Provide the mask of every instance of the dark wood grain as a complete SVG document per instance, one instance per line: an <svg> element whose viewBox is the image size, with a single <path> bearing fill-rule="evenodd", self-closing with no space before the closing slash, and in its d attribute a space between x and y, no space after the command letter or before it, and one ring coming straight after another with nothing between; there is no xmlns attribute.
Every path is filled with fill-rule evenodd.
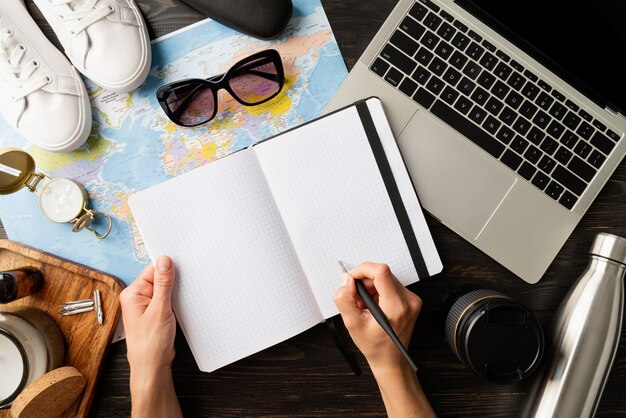
<svg viewBox="0 0 626 418"><path fill-rule="evenodd" d="M452 289L469 284L495 289L511 296L530 307L544 324L548 322L568 289L585 267L588 249L595 234L605 231L626 237L626 163L622 163L560 252L543 279L536 285L526 284L488 257L430 217L428 221L445 266L445 273L410 287L424 299L425 307L417 324L410 350L420 367L419 379L439 416L464 417L511 417L517 414L525 392L525 385L498 386L480 381L459 363L444 342L437 311L440 300ZM179 331L176 341L177 356L173 366L176 387L185 416L383 416L385 411L375 383L361 356L364 373L359 378L353 375L335 347L325 325L320 325L290 340L210 374L199 373L186 342ZM348 67L352 67L395 4L395 0L322 0ZM91 412L92 417L116 417L130 415L129 372L124 342L112 346ZM148 22L152 38L160 36L202 19L199 14L175 0L140 0L139 4ZM619 350L597 414L602 417L626 415L626 333L622 332ZM28 1L30 9L47 34L52 34L34 6Z"/></svg>

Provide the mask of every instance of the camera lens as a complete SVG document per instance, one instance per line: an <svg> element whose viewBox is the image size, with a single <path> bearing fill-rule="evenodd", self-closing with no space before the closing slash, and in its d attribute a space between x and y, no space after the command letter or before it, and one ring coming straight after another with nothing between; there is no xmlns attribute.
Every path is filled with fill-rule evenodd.
<svg viewBox="0 0 626 418"><path fill-rule="evenodd" d="M544 339L542 329L532 313L524 306L507 296L492 290L480 289L457 295L446 317L445 330L446 338L451 348L460 360L477 375L494 383L507 384L522 381L532 373L540 362L544 346Z"/></svg>

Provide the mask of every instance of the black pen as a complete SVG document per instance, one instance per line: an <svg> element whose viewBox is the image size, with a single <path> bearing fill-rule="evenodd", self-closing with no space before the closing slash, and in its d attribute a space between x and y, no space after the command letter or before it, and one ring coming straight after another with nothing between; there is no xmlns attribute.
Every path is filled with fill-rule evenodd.
<svg viewBox="0 0 626 418"><path fill-rule="evenodd" d="M358 294L372 315L395 344L399 350L403 355L413 370L417 373L418 369L410 355L394 331L386 316L374 300L361 280L355 280L356 288ZM350 275L349 270L343 261L337 260L344 273Z"/></svg>

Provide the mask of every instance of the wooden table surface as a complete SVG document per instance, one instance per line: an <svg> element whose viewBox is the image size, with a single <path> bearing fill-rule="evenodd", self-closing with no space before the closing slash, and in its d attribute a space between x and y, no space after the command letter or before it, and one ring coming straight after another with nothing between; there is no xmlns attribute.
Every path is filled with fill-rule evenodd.
<svg viewBox="0 0 626 418"><path fill-rule="evenodd" d="M565 294L588 262L587 252L596 233L607 232L626 237L626 161L622 163L562 249L542 280L537 285L528 285L432 218L427 218L445 267L443 274L410 287L424 299L425 305L417 324L409 350L420 366L419 379L439 416L470 417L516 416L527 385L496 386L477 379L454 356L443 339L437 308L444 295L453 289L466 284L491 288L509 295L531 308L542 323L547 324ZM185 416L384 416L384 408L375 383L362 357L358 356L364 371L362 376L354 376L336 348L326 327L322 324L290 340L210 374L199 373L187 344L179 330L176 342L177 356L173 365L175 384ZM351 68L395 4L396 0L322 0L349 70ZM112 345L91 411L92 417L116 417L130 415L129 373L125 342ZM152 39L200 20L202 16L175 0L137 0L148 23ZM598 410L598 416L626 415L626 332L622 332L620 346ZM27 0L29 9L48 36L52 33L31 1Z"/></svg>

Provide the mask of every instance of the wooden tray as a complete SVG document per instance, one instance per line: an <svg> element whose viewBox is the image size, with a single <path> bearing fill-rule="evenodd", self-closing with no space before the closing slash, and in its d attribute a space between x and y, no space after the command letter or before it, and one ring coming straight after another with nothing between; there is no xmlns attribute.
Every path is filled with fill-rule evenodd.
<svg viewBox="0 0 626 418"><path fill-rule="evenodd" d="M82 398L75 408L74 417L86 417L95 393L96 384L103 364L103 360L113 337L120 314L119 296L124 286L122 282L112 276L65 260L9 240L0 240L0 272L27 266L39 269L43 274L45 281L44 287L39 293L13 302L7 305L0 305L0 313L4 306L17 307L23 306L35 308L44 312L57 324L66 342L65 365L72 366L82 373L87 382ZM95 289L100 289L104 316L103 326L97 323L95 312L91 312L72 316L60 316L58 305L64 302L72 300L91 299ZM10 417L9 410L1 410L0 418Z"/></svg>

